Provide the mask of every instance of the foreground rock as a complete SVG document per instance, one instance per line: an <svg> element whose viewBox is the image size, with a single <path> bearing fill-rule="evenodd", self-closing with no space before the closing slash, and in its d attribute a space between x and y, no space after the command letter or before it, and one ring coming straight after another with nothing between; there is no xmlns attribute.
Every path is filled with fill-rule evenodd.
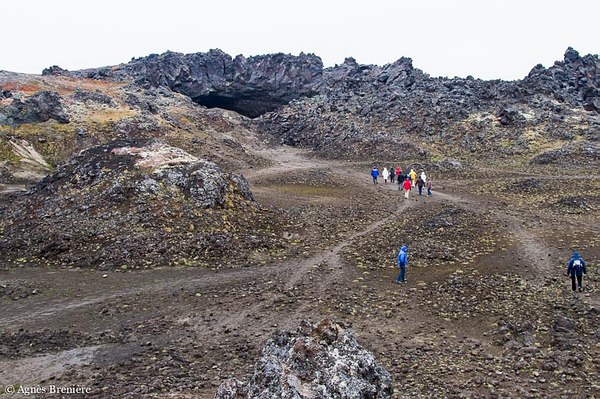
<svg viewBox="0 0 600 399"><path fill-rule="evenodd" d="M228 380L219 387L215 399L252 398L391 398L393 391L390 375L384 368L377 364L372 354L359 345L350 331L328 318L314 326L304 322L295 333L280 332L267 342L251 380L245 384L237 380Z"/></svg>
<svg viewBox="0 0 600 399"><path fill-rule="evenodd" d="M165 265L201 265L211 259L225 260L267 245L277 246L270 239L273 228L269 218L275 222L276 218L254 203L246 180L241 176L223 173L216 164L195 157L180 149L169 146L159 141L137 139L113 141L105 145L93 147L72 158L27 193L6 204L0 232L0 246L7 264L37 262L66 266L109 268L147 267Z"/></svg>

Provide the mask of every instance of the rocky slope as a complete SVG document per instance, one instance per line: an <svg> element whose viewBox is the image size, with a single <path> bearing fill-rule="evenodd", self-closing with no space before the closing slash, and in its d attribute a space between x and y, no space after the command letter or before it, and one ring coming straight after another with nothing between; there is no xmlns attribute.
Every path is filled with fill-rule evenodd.
<svg viewBox="0 0 600 399"><path fill-rule="evenodd" d="M287 103L293 99L316 94L315 88L320 84L323 66L321 59L313 55L301 54L297 57L280 53L246 58L241 55L233 58L220 50L212 50L206 53L183 54L172 52L135 59L126 64L111 68L92 69L73 73L70 75L98 79L125 80L133 79L135 83L143 87L165 87L189 97L201 105L230 109L248 117L255 117ZM69 74L57 66L44 70L44 74Z"/></svg>
<svg viewBox="0 0 600 399"><path fill-rule="evenodd" d="M159 138L171 145L182 148L193 155L216 162L227 170L239 169L264 165L266 161L252 152L261 143L254 131L248 129L246 118L233 112L207 108L197 105L189 97L176 93L165 87L153 87L145 89L128 81L120 82L57 75L35 76L0 71L0 85L2 92L0 99L0 192L24 188L37 182L53 168L81 150L117 139L142 138Z"/></svg>
<svg viewBox="0 0 600 399"><path fill-rule="evenodd" d="M569 47L562 62L557 62L547 69L538 64L525 79L518 81L485 81L472 78L433 78L413 67L411 59L403 58L386 66L360 65L350 57L341 65L325 70L319 95L309 99L303 98L264 116L259 121L259 125L273 134L283 143L310 147L329 157L359 158L367 154L376 159L436 159L451 155L462 158L506 159L536 162L560 162L597 166L599 161L598 142L600 127L600 62L597 56L587 55L583 57ZM562 153L558 156L552 154L557 150Z"/></svg>
<svg viewBox="0 0 600 399"><path fill-rule="evenodd" d="M176 144L208 159L226 150L222 144L198 154L198 141L215 141L193 133L232 129L222 111L211 114L203 107L228 109L257 119L253 125L245 124L246 129L271 133L274 142L309 147L328 157L362 159L365 154L374 159L394 160L400 157L415 160L440 161L448 157L463 159L508 162L520 164L568 164L593 168L599 165L598 141L600 126L600 62L595 55L581 56L569 47L562 60L547 68L537 64L524 79L516 81L487 81L471 78L434 78L413 67L411 59L405 58L384 66L360 65L350 57L341 65L324 69L318 56L302 54L298 56L279 54L251 57L232 57L219 50L185 55L171 52L137 59L117 66L70 72L55 66L45 70L42 77L1 74L0 124L11 127L3 129L6 138L30 136L44 144L57 132L69 151L49 156L56 163L86 145L102 143L119 133L131 136L172 136ZM234 139L225 144L235 148L241 141ZM101 135L93 144L83 137ZM242 153L233 158L248 158Z"/></svg>
<svg viewBox="0 0 600 399"><path fill-rule="evenodd" d="M241 176L223 173L214 163L197 158L184 151L155 140L133 139L112 141L104 145L93 147L73 157L24 195L15 196L3 211L3 221L0 233L0 246L4 264L45 264L106 269L123 268L138 268L161 265L202 265L211 259L221 261L238 260L241 254L248 254L259 248L277 246L270 236L278 217L254 203L246 180Z"/></svg>

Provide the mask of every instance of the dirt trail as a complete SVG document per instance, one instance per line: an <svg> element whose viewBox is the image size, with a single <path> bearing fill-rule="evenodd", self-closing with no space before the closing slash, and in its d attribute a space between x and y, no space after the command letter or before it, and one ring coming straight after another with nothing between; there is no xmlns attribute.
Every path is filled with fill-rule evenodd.
<svg viewBox="0 0 600 399"><path fill-rule="evenodd" d="M254 268L230 269L221 270L217 273L204 269L187 270L183 269L156 269L147 271L142 274L132 273L123 274L117 277L121 280L121 284L114 286L98 286L96 291L85 293L86 297L76 298L63 298L49 302L39 303L33 309L30 302L14 304L12 315L6 315L0 319L0 328L5 328L16 324L23 318L23 314L42 322L58 315L63 315L67 312L113 300L122 297L151 292L163 292L174 287L184 288L189 287L194 287L198 288L234 284L246 281L251 277L255 278L260 275L271 274L279 265ZM79 279L94 279L99 282L103 279L97 274L90 276L79 275L72 279L63 280L65 276L57 277L56 281L51 278L47 280L50 284L70 283L77 285ZM157 283L153 278L159 274L162 281ZM121 288L124 284L128 288ZM30 275L36 273L31 271Z"/></svg>
<svg viewBox="0 0 600 399"><path fill-rule="evenodd" d="M42 304L32 310L29 303L17 304L14 308L14 313L0 319L0 328L16 324L21 318L20 314L26 311L29 316L41 320L53 317L58 314L109 301L120 297L134 295L144 292L162 292L172 287L196 287L240 284L251 279L264 279L277 275L288 276L284 289L289 290L294 288L306 275L314 265L325 264L329 272L327 277L319 282L320 290L325 290L328 286L344 269L339 253L354 241L382 227L394 219L387 216L372 223L362 230L351 234L333 246L322 250L307 259L301 260L286 261L269 266L254 267L238 269L227 269L216 273L206 270L179 273L174 270L168 275L164 276L164 282L148 284L148 280L155 271L148 271L146 279L124 273L122 279L130 280L127 289L114 288L103 292L92 292L81 298L66 298ZM484 211L492 213L497 220L504 222L520 244L519 248L528 265L533 265L541 274L546 276L555 272L548 260L549 249L527 228L517 218L501 212L489 205L452 194L437 191L433 199L450 201L468 210L479 212ZM251 179L276 175L285 171L319 168L331 168L332 164L337 168L341 167L339 163L307 158L309 151L288 147L277 149L268 149L260 151L261 155L275 163L271 166L262 170L249 171L246 175ZM391 191L398 191L395 184L372 185L366 175L346 167L342 170L357 181L365 181L361 184L366 190L382 187ZM407 207L415 205L414 201L401 201L395 215L402 213ZM243 311L248 315L266 304L261 303ZM241 323L243 318L236 314L236 324Z"/></svg>
<svg viewBox="0 0 600 399"><path fill-rule="evenodd" d="M265 279L279 275L289 276L285 288L289 290L300 282L313 265L324 263L335 273L320 283L322 290L338 274L344 270L338 254L355 240L376 230L391 220L387 216L367 226L364 230L353 233L332 247L324 249L307 259L287 261L268 266L260 266L238 269L225 269L217 273L199 268L191 271L165 270L158 269L145 271L143 276L126 273L119 278L127 281L127 288L123 289L118 285L114 287L104 287L99 291L88 292L82 298L63 298L53 301L39 304L32 310L31 303L15 304L13 313L0 319L0 327L8 327L22 320L22 314L26 313L29 317L41 321L51 318L57 315L106 302L122 297L148 292L163 292L173 287L191 287L200 288L241 284L251 279ZM261 151L261 155L275 162L273 166L248 173L248 177L255 178L276 175L285 171L331 167L331 163L307 158L308 151L287 147L280 149L269 149ZM259 308L264 307L266 303L259 303L245 309L243 314L250 314ZM162 281L158 283L150 282L154 274L161 274ZM239 314L233 317L236 325L243 322L244 316ZM410 204L402 202L396 214L401 212ZM348 170L348 175L360 175L356 171ZM374 186L365 180L364 186L368 188Z"/></svg>
<svg viewBox="0 0 600 399"><path fill-rule="evenodd" d="M336 281L345 268L340 256L341 251L358 239L375 231L393 220L388 213L382 218L373 222L360 231L355 232L344 238L335 245L321 250L307 259L287 261L276 265L269 269L273 275L284 276L285 284L282 288L283 292L292 290L301 283L313 267L318 265L325 266L321 272L325 272L313 287L316 294L321 295L330 289L332 282ZM345 176L356 179L366 189L372 189L377 188L364 175L337 162L329 162L307 158L308 151L284 146L282 150L269 149L260 152L262 156L272 161L275 164L267 168L245 174L250 180L260 177L267 177L290 171L320 168L326 169L334 167L343 171ZM270 301L264 301L245 307L236 314L220 319L220 323L235 328L247 324L247 318L257 313L262 309L269 306L281 296L275 294ZM399 215L409 206L413 205L413 202L401 202L394 215ZM295 315L302 315L307 307L306 303L296 309ZM252 278L256 280L257 276L255 273ZM260 270L257 274L262 274ZM390 187L394 187L393 183Z"/></svg>
<svg viewBox="0 0 600 399"><path fill-rule="evenodd" d="M387 215L382 219L378 220L368 226L363 230L352 234L333 247L325 250L304 262L292 272L286 288L291 289L306 272L307 267L325 262L329 268L337 272L336 274L343 270L343 264L340 258L340 252L354 241L375 231L394 219ZM398 215L402 212L409 206L415 204L411 202L402 202L399 207L393 214ZM335 276L329 275L326 280L321 280L320 286L326 286Z"/></svg>
<svg viewBox="0 0 600 399"><path fill-rule="evenodd" d="M286 146L257 150L252 151L253 154L262 157L274 163L266 168L255 170L247 170L243 172L244 176L251 179L261 177L276 175L294 170L303 169L326 168L330 168L334 162L308 158L311 153L310 151Z"/></svg>
<svg viewBox="0 0 600 399"><path fill-rule="evenodd" d="M518 218L500 210L498 206L490 205L453 194L436 192L436 198L438 198L449 201L465 209L476 212L486 212L494 216L495 219L503 223L508 229L510 233L520 245L517 248L521 256L525 259L527 267L533 267L535 275L547 278L557 272L551 265L549 256L552 252L532 230L531 228L526 227L523 221Z"/></svg>

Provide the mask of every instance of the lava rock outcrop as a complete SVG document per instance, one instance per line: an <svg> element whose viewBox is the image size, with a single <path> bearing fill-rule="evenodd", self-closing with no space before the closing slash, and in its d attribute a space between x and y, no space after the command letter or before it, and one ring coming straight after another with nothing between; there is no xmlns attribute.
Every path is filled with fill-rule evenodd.
<svg viewBox="0 0 600 399"><path fill-rule="evenodd" d="M8 105L4 106L0 106L0 125L15 125L27 123L38 123L47 121L53 119L60 123L69 123L69 118L62 107L60 94L52 91L40 91L23 100L13 97L12 102Z"/></svg>
<svg viewBox="0 0 600 399"><path fill-rule="evenodd" d="M216 107L233 110L248 117L256 117L287 103L291 100L314 95L322 79L323 64L320 58L312 54L288 55L279 53L246 58L241 55L233 58L220 50L212 50L206 53L183 54L172 52L136 59L126 64L113 68L104 68L81 71L82 76L100 79L132 79L137 83L145 87L167 87L174 91L188 96L196 102L209 108Z"/></svg>
<svg viewBox="0 0 600 399"><path fill-rule="evenodd" d="M572 139L577 136L584 140L598 140L600 127L597 109L600 86L600 62L595 54L582 57L569 47L562 62L557 62L548 69L537 65L525 79L519 81L483 80L471 78L434 78L413 67L411 59L405 58L384 66L360 65L350 57L341 65L325 69L319 95L297 100L257 119L260 128L270 132L280 143L309 147L328 157L363 159L366 153L374 159L422 159L434 156L464 158L477 154L493 157L507 157L524 154L530 157L535 156L535 147L541 140L563 140L567 131Z"/></svg>
<svg viewBox="0 0 600 399"><path fill-rule="evenodd" d="M511 81L432 77L412 66L412 60L407 57L383 66L358 64L353 58L348 58L340 65L324 69L320 58L311 54L290 55L274 54L246 58L241 55L233 58L219 50L193 54L167 53L140 58L118 66L70 72L71 76L107 80L130 81L143 88L159 88L181 93L201 105L232 110L256 120L258 128L271 134L276 142L294 146L309 147L330 158L364 159L365 154L374 159L411 159L415 161L449 157L463 159L484 155L488 160L522 156L528 161L539 154L539 149L568 144L554 142L566 133L574 140L597 140L600 124L598 117L600 110L600 62L597 55L580 56L574 49L568 48L562 60L548 68L538 65L523 80ZM150 113L158 113L159 109L151 105Z"/></svg>
<svg viewBox="0 0 600 399"><path fill-rule="evenodd" d="M339 324L329 319L325 319L315 326L304 321L295 333L280 332L267 342L251 380L245 384L235 379L224 382L218 389L214 399L227 399L246 398L265 399L335 398L345 399L356 398L384 399L392 397L393 389L391 378L388 372L376 362L372 354L359 345L350 330L344 328Z"/></svg>
<svg viewBox="0 0 600 399"><path fill-rule="evenodd" d="M2 205L3 218L0 230L0 250L3 254L3 262L8 265L30 261L43 264L108 269L119 267L134 268L170 265L204 265L213 261L239 259L258 248L278 246L272 242L277 217L255 203L245 177L222 172L216 164L195 157L182 150L154 140L141 139L115 141L85 150L70 159L28 192Z"/></svg>
<svg viewBox="0 0 600 399"><path fill-rule="evenodd" d="M564 55L564 60L555 62L553 66L547 69L540 65L533 68L527 77L519 84L530 93L543 93L553 95L559 102L565 102L574 106L582 107L586 110L600 113L600 63L597 55L588 55L581 57L577 51L569 47Z"/></svg>

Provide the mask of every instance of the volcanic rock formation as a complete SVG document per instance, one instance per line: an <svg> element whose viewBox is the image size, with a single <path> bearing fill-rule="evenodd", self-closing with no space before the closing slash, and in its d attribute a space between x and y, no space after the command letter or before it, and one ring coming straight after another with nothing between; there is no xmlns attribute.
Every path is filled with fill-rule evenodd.
<svg viewBox="0 0 600 399"><path fill-rule="evenodd" d="M249 117L256 117L287 103L293 99L316 94L316 90L321 81L323 66L321 59L314 55L301 54L296 56L277 54L258 56L246 58L240 55L234 58L219 50L212 50L206 53L184 54L172 52L140 58L115 68L105 68L82 71L86 77L104 79L108 78L117 79L131 78L144 87L154 87L163 86L190 97L197 103L211 108L216 107L232 110Z"/></svg>
<svg viewBox="0 0 600 399"><path fill-rule="evenodd" d="M568 144L572 141L597 141L600 127L600 62L596 55L581 56L570 47L561 61L548 68L538 65L521 81L482 80L471 78L434 78L413 67L411 59L405 57L385 66L361 65L352 58L347 58L343 64L324 69L319 56L302 54L296 56L277 54L245 58L241 55L233 58L219 50L185 55L171 52L140 58L119 66L70 72L52 66L44 73L75 76L114 81L134 81L137 87L167 89L183 94L202 106L228 109L253 118L257 117L257 127L272 134L277 142L295 146L309 147L328 157L361 158L366 154L390 160L401 155L416 160L447 157L467 158L474 154L497 160L520 155L530 160L545 150ZM593 166L597 157L597 145L589 144L593 156L587 162ZM159 109L153 105L148 105L149 112L158 113ZM574 154L573 159L585 156L588 152ZM565 153L576 147L565 146Z"/></svg>
<svg viewBox="0 0 600 399"><path fill-rule="evenodd" d="M24 101L18 98L12 98L12 102L6 106L0 105L0 125L15 125L27 123L35 123L44 122L53 119L60 123L69 123L69 118L65 113L61 103L61 98L58 93L51 91L40 91L27 98ZM13 96L7 96L8 92L4 92L3 96L9 98Z"/></svg>
<svg viewBox="0 0 600 399"><path fill-rule="evenodd" d="M218 389L215 399L255 398L265 399L333 398L347 399L354 398L367 398L378 399L391 398L393 389L390 375L384 368L377 364L372 354L358 344L351 331L331 320L326 319L315 325L304 322L295 333L280 332L267 342L262 352L262 356L250 381L244 384L235 379L224 382Z"/></svg>
<svg viewBox="0 0 600 399"><path fill-rule="evenodd" d="M25 195L15 198L4 212L4 229L0 234L0 249L6 263L20 259L42 259L51 264L67 265L74 261L79 267L112 268L125 265L137 267L180 263L191 264L206 260L211 256L227 258L261 245L261 217L245 179L241 176L223 173L214 163L194 157L182 150L157 141L138 139L134 140L119 140L88 149L73 157L37 185ZM228 216L233 211L237 216L230 221Z"/></svg>
<svg viewBox="0 0 600 399"><path fill-rule="evenodd" d="M433 78L412 66L412 61L406 57L386 66L360 65L350 57L342 65L325 69L319 95L294 101L258 119L260 127L272 133L281 143L310 147L329 157L349 157L362 158L366 154L382 159L407 158L427 158L451 155L459 158L479 154L488 158L520 155L535 156L538 149L556 140L570 140L598 141L600 122L597 108L600 89L600 62L597 56L589 55L581 58L575 50L568 48L563 62L557 62L547 69L537 65L524 80L510 82L498 80L487 81L471 78ZM596 155L598 151L596 145L588 145Z"/></svg>

